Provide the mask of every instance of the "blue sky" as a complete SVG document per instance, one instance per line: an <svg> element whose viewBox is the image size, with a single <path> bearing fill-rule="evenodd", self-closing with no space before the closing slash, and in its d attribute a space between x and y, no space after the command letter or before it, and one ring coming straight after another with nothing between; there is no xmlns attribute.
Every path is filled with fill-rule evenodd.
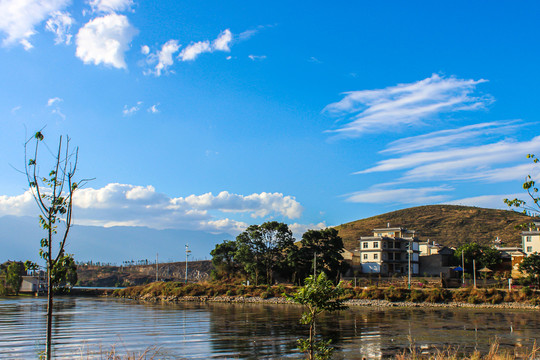
<svg viewBox="0 0 540 360"><path fill-rule="evenodd" d="M22 175L13 169L24 166L23 146L26 136L43 127L49 146L53 147L60 134L68 134L80 149L79 175L95 179L76 195L75 222L100 226L125 225L237 233L250 224L276 219L291 224L297 235L307 228L331 226L411 206L445 203L504 208L503 198L517 196L527 173L537 174L525 157L529 153L540 153L540 140L537 136L540 50L538 23L540 5L536 2L416 2L267 2L92 0L88 1L46 0L0 0L0 68L0 215L34 215L36 211Z"/></svg>

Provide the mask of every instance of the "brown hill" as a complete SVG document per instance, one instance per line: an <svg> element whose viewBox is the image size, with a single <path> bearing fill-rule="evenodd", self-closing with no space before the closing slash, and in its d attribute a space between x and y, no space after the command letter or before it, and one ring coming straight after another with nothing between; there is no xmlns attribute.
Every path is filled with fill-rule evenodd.
<svg viewBox="0 0 540 360"><path fill-rule="evenodd" d="M515 229L516 225L530 222L532 218L521 213L512 211L450 205L428 205L400 210L344 224L336 227L347 249L353 249L358 247L358 239L362 236L370 236L374 228L386 227L388 222L393 227L401 226L411 230L416 230L421 242L429 239L446 246L459 246L465 243L474 242L485 245L491 245L496 237L500 238L506 246L513 246L521 244L520 231Z"/></svg>

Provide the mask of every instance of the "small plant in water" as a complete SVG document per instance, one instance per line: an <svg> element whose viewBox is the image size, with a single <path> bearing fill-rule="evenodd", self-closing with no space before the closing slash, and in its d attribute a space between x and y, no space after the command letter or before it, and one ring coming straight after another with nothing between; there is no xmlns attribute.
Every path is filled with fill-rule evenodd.
<svg viewBox="0 0 540 360"><path fill-rule="evenodd" d="M302 314L300 321L303 324L309 325L309 338L305 339L298 339L298 348L307 355L308 359L312 360L316 359L321 360L331 358L334 349L330 346L331 340L317 340L316 335L316 320L319 315L326 311L335 311L345 309L343 294L343 289L339 286L335 287L323 272L316 279L313 275L305 279L305 285L292 295L287 297L297 303L304 305L306 309Z"/></svg>

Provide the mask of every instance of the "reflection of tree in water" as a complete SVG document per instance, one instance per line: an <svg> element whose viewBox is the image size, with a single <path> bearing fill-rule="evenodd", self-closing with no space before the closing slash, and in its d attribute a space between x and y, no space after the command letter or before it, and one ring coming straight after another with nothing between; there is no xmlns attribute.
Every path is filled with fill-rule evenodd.
<svg viewBox="0 0 540 360"><path fill-rule="evenodd" d="M238 304L213 304L208 307L210 311L210 341L214 353L223 354L223 357L228 357L232 354L241 358L278 358L288 355L297 354L296 345L296 338L305 335L306 328L298 323L302 308L296 306L284 305Z"/></svg>

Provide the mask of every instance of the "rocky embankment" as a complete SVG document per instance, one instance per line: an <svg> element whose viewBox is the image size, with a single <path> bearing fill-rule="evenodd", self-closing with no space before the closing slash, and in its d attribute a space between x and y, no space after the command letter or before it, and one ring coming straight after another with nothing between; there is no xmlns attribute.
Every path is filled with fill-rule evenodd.
<svg viewBox="0 0 540 360"><path fill-rule="evenodd" d="M512 309L527 309L536 310L540 309L539 294L530 290L508 292L503 290L457 289L453 290L443 289L394 289L390 288L382 289L378 288L366 289L350 288L345 290L346 306L390 307L473 308ZM256 304L295 304L292 300L288 299L286 294L292 294L296 287L236 286L213 285L205 284L153 283L148 285L117 290L111 296L146 302L178 303L182 302Z"/></svg>

